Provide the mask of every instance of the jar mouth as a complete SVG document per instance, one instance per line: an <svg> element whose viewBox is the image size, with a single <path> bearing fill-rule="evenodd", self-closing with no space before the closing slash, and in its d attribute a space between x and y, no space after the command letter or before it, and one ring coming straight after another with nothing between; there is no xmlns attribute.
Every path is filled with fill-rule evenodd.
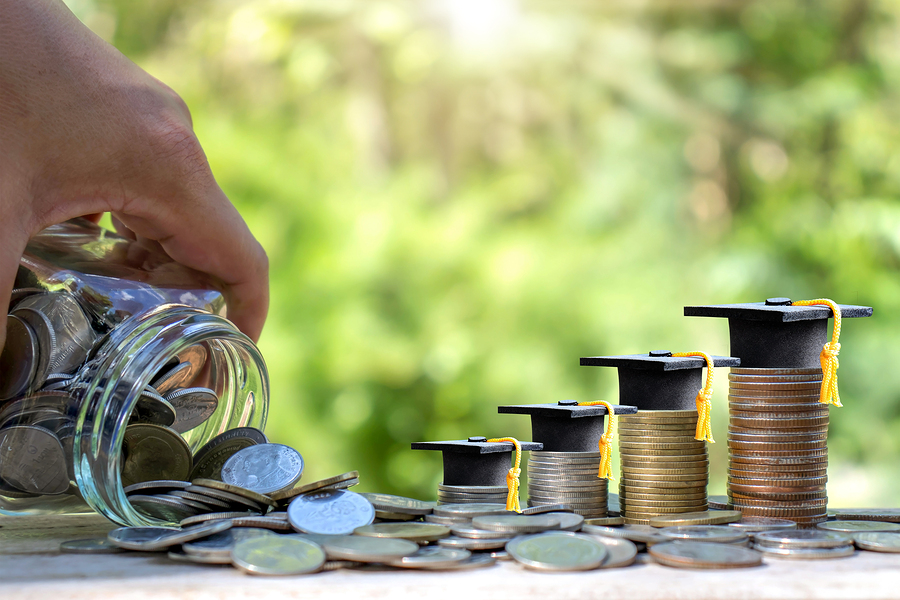
<svg viewBox="0 0 900 600"><path fill-rule="evenodd" d="M220 401L212 415L203 423L181 435L194 452L214 436L236 427L247 426L263 430L267 417L268 375L264 360L255 344L226 319L199 309L176 305L163 305L126 320L110 333L104 344L78 375L75 386L81 406L76 422L73 453L75 481L83 497L91 508L122 525L158 525L165 522L136 511L125 495L122 476L122 453L126 430L133 410L143 390L167 363L193 346L202 345L207 349L208 385L216 394Z"/></svg>

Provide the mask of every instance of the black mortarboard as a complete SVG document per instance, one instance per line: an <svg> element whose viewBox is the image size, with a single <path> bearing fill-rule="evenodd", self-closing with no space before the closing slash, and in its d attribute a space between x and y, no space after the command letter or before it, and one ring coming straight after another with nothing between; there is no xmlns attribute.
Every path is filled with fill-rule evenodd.
<svg viewBox="0 0 900 600"><path fill-rule="evenodd" d="M635 406L640 410L695 410L697 394L703 386L702 369L707 364L703 358L695 357L673 357L669 351L653 351L648 354L598 357L581 357L580 362L581 366L606 366L618 368L619 386L619 402L624 405ZM713 356L713 362L715 367L732 367L741 365L740 358Z"/></svg>
<svg viewBox="0 0 900 600"><path fill-rule="evenodd" d="M740 359L742 368L815 368L820 366L820 354L828 339L828 319L834 316L829 306L792 306L789 298L771 298L763 302L725 305L689 306L684 309L685 316L696 316L728 318L730 334L730 353ZM849 305L839 305L842 318L870 317L873 313L872 307Z"/></svg>
<svg viewBox="0 0 900 600"><path fill-rule="evenodd" d="M432 442L420 442L412 444L412 450L437 450L442 452L444 475L443 484L459 486L505 486L507 473L511 467L512 453L515 449L512 442L487 442L487 438L475 436L465 440L459 440ZM543 448L542 443L530 442L520 442L521 450L526 451L537 451Z"/></svg>
<svg viewBox="0 0 900 600"><path fill-rule="evenodd" d="M580 406L574 401L561 401L557 404L536 404L499 406L498 411L502 414L526 414L531 416L533 439L543 444L543 451L556 452L597 452L599 441L604 432L604 418L607 413L606 407L599 405ZM635 406L612 405L616 415L633 414L638 411Z"/></svg>

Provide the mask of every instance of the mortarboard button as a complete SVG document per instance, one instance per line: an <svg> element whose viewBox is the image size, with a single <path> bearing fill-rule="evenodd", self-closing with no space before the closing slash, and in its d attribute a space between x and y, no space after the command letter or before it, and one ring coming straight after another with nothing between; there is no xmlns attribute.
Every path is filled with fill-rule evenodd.
<svg viewBox="0 0 900 600"><path fill-rule="evenodd" d="M581 366L604 366L617 368L619 381L619 401L622 405L633 406L640 410L695 410L698 391L703 388L702 369L707 365L702 357L673 357L668 351L661 356L655 355L662 351L655 351L649 354L594 357L581 357L580 362ZM737 358L731 357L713 356L713 360L715 367L730 367L739 366L742 362Z"/></svg>
<svg viewBox="0 0 900 600"><path fill-rule="evenodd" d="M834 316L828 306L792 306L790 298L771 298L764 302L723 305L689 306L684 309L685 316L719 317L728 319L730 336L730 353L741 360L741 366L747 368L816 368L820 366L820 354L828 338L828 319ZM842 318L870 317L873 313L872 307L849 305L839 305Z"/></svg>
<svg viewBox="0 0 900 600"><path fill-rule="evenodd" d="M577 402L569 400L553 404L535 404L499 406L498 411L502 414L530 414L532 426L532 439L543 444L543 452L596 452L600 439L604 432L604 420L607 410L603 405L579 406ZM637 408L632 406L613 406L616 415L637 413Z"/></svg>
<svg viewBox="0 0 900 600"><path fill-rule="evenodd" d="M413 450L436 450L442 452L444 476L443 481L444 485L461 486L507 486L506 477L511 465L512 453L515 449L514 444L510 442L487 442L485 437L474 436L464 440L458 440L431 442L418 442L411 445ZM540 451L544 446L539 442L520 442L521 450L526 451Z"/></svg>

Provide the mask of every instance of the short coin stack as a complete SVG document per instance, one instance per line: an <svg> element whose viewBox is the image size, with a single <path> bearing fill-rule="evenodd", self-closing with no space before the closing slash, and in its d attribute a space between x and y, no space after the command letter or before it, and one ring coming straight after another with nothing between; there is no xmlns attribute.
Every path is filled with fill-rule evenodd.
<svg viewBox="0 0 900 600"><path fill-rule="evenodd" d="M729 405L730 416L728 437L729 459L728 500L746 516L782 518L796 521L800 527L811 527L827 518L826 503L828 406L818 402L823 373L817 369L733 368L730 374Z"/></svg>
<svg viewBox="0 0 900 600"><path fill-rule="evenodd" d="M662 515L701 511L707 510L708 455L705 441L694 440L699 413L694 410L648 410L619 417L618 426L621 472L619 498L622 514L627 524L649 524L651 518Z"/></svg>
<svg viewBox="0 0 900 600"><path fill-rule="evenodd" d="M506 486L478 486L446 485L441 482L438 486L437 500L439 504L491 503L505 504L507 499L508 489Z"/></svg>
<svg viewBox="0 0 900 600"><path fill-rule="evenodd" d="M528 505L532 507L555 504L565 504L577 513L586 518L602 518L608 515L608 495L607 480L598 477L601 457L600 452L554 452L532 451L528 461Z"/></svg>

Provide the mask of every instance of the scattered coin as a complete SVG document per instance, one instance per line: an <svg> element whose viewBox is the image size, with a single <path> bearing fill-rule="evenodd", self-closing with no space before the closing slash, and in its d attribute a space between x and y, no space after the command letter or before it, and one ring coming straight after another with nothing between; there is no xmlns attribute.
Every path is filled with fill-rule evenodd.
<svg viewBox="0 0 900 600"><path fill-rule="evenodd" d="M215 556L191 555L179 550L168 550L167 557L171 560L178 562L198 564L217 565L232 565L230 556L223 557Z"/></svg>
<svg viewBox="0 0 900 600"><path fill-rule="evenodd" d="M359 562L384 562L398 559L416 554L419 549L419 544L403 539L378 538L347 535L345 536L338 536L325 542L323 546L328 558L334 560L349 560Z"/></svg>
<svg viewBox="0 0 900 600"><path fill-rule="evenodd" d="M310 541L296 537L271 535L247 538L236 543L231 551L231 560L236 567L248 573L258 575L297 575L316 572L321 569L326 559L325 551L318 545Z"/></svg>
<svg viewBox="0 0 900 600"><path fill-rule="evenodd" d="M438 540L438 546L449 548L458 548L473 551L490 550L504 548L506 544L513 539L512 534L507 534L508 537L500 538L484 538L480 539L461 537L449 537Z"/></svg>
<svg viewBox="0 0 900 600"><path fill-rule="evenodd" d="M434 503L386 494L372 493L361 493L373 506L376 511L381 511L412 515L421 515L432 514L434 507Z"/></svg>
<svg viewBox="0 0 900 600"><path fill-rule="evenodd" d="M666 566L684 568L720 569L729 568L744 568L762 565L762 557L755 551L735 545L685 541L673 541L654 545L648 548L648 552L658 563Z"/></svg>
<svg viewBox="0 0 900 600"><path fill-rule="evenodd" d="M841 546L822 548L797 548L781 547L755 546L757 551L768 557L774 557L788 559L813 560L818 559L825 559L842 558L852 556L855 552L853 544L846 544Z"/></svg>
<svg viewBox="0 0 900 600"><path fill-rule="evenodd" d="M231 512L218 512L195 515L185 518L180 521L180 526L184 527L188 527L204 523L216 521L227 521L231 523L233 519L247 517L256 515L251 512L241 512L233 511Z"/></svg>
<svg viewBox="0 0 900 600"><path fill-rule="evenodd" d="M472 539L501 539L508 538L510 534L508 532L483 530L468 526L451 526L451 533L455 536Z"/></svg>
<svg viewBox="0 0 900 600"><path fill-rule="evenodd" d="M900 531L900 524L874 521L852 520L845 521L839 520L818 523L818 529L848 533L865 532L895 532Z"/></svg>
<svg viewBox="0 0 900 600"><path fill-rule="evenodd" d="M462 561L447 565L441 568L441 570L470 570L492 566L496 564L497 559L489 554L474 554Z"/></svg>
<svg viewBox="0 0 900 600"><path fill-rule="evenodd" d="M372 524L374 518L374 506L361 495L345 490L325 490L300 495L292 501L288 509L289 520L294 529L301 532L337 535L350 535L357 527Z"/></svg>
<svg viewBox="0 0 900 600"><path fill-rule="evenodd" d="M679 526L667 527L660 529L660 534L667 538L675 540L735 544L747 543L749 539L746 533L729 527L713 525L696 525L694 526Z"/></svg>
<svg viewBox="0 0 900 600"><path fill-rule="evenodd" d="M231 484L221 481L200 478L192 481L192 485L213 489L239 496L251 501L259 505L275 506L275 501L266 495L240 486Z"/></svg>
<svg viewBox="0 0 900 600"><path fill-rule="evenodd" d="M604 518L593 518L585 520L585 525L604 526L609 526L611 527L624 525L624 517L606 517Z"/></svg>
<svg viewBox="0 0 900 600"><path fill-rule="evenodd" d="M463 549L444 548L438 546L420 547L415 554L397 559L386 561L386 564L397 567L427 569L442 569L468 559L471 555L470 551Z"/></svg>
<svg viewBox="0 0 900 600"><path fill-rule="evenodd" d="M896 553L900 552L900 534L892 532L862 532L854 534L853 538L855 543L860 549L879 552L883 552Z"/></svg>
<svg viewBox="0 0 900 600"><path fill-rule="evenodd" d="M304 464L302 457L297 451L287 445L268 443L250 446L238 451L227 460L221 471L222 480L226 483L263 494L289 489L301 478Z"/></svg>
<svg viewBox="0 0 900 600"><path fill-rule="evenodd" d="M141 551L159 551L228 530L232 525L227 521L218 521L211 523L185 529L162 527L122 527L109 532L108 539L113 545L123 549Z"/></svg>
<svg viewBox="0 0 900 600"><path fill-rule="evenodd" d="M60 544L60 553L86 554L106 554L122 552L122 549L114 545L106 538L91 538L87 539L82 539L66 541Z"/></svg>
<svg viewBox="0 0 900 600"><path fill-rule="evenodd" d="M421 543L433 542L450 535L450 528L442 525L429 523L379 523L359 527L354 530L353 534L357 536L404 539Z"/></svg>
<svg viewBox="0 0 900 600"><path fill-rule="evenodd" d="M202 539L184 543L181 548L187 554L203 556L216 556L230 560L231 551L236 543L244 539L275 534L268 530L256 528L242 528L238 529L232 528Z"/></svg>
<svg viewBox="0 0 900 600"><path fill-rule="evenodd" d="M581 534L564 534L552 532L518 537L507 544L506 549L515 560L529 569L547 571L579 571L595 569L602 565L609 555L605 547L590 536Z"/></svg>
<svg viewBox="0 0 900 600"><path fill-rule="evenodd" d="M678 525L704 525L725 524L737 521L741 519L741 511L717 510L715 511L707 511L669 515L661 515L651 519L651 525L657 527L666 527Z"/></svg>
<svg viewBox="0 0 900 600"><path fill-rule="evenodd" d="M581 528L583 533L608 537L621 538L650 545L652 544L668 542L668 538L663 537L659 532L659 529L646 525L639 525L627 524L620 527L613 527L593 525L585 525Z"/></svg>
<svg viewBox="0 0 900 600"><path fill-rule="evenodd" d="M829 510L827 514L841 520L863 520L900 523L900 509L880 508L839 508Z"/></svg>
<svg viewBox="0 0 900 600"><path fill-rule="evenodd" d="M281 504L291 500L296 497L304 494L327 489L335 489L338 484L349 481L358 480L359 476L358 470L346 473L318 481L302 485L285 490L281 490L271 493L270 497Z"/></svg>
<svg viewBox="0 0 900 600"><path fill-rule="evenodd" d="M505 504L489 503L472 503L470 504L446 505L436 506L433 510L434 516L443 517L463 517L470 519L480 516L499 515L508 514Z"/></svg>
<svg viewBox="0 0 900 600"><path fill-rule="evenodd" d="M188 478L192 481L203 478L208 479L221 479L221 470L227 460L238 451L252 445L268 443L266 436L257 429L249 427L242 427L229 430L215 437L198 450L193 459L194 465Z"/></svg>
<svg viewBox="0 0 900 600"><path fill-rule="evenodd" d="M797 529L797 523L788 519L756 517L743 517L740 521L727 524L730 527L735 528L750 534L762 533L768 531L791 530Z"/></svg>
<svg viewBox="0 0 900 600"><path fill-rule="evenodd" d="M618 568L628 566L635 562L638 551L636 544L629 540L622 538L607 537L593 535L594 539L605 547L609 556L607 560L601 565L601 569Z"/></svg>
<svg viewBox="0 0 900 600"><path fill-rule="evenodd" d="M797 530L795 531L777 531L760 533L755 535L755 543L757 548L766 547L807 548L830 548L843 546L851 542L852 538L848 535L837 532L817 530Z"/></svg>
<svg viewBox="0 0 900 600"><path fill-rule="evenodd" d="M514 514L511 515L475 516L472 522L474 528L495 531L504 531L512 533L534 533L560 529L561 521L559 517L548 515L539 515L529 516Z"/></svg>

